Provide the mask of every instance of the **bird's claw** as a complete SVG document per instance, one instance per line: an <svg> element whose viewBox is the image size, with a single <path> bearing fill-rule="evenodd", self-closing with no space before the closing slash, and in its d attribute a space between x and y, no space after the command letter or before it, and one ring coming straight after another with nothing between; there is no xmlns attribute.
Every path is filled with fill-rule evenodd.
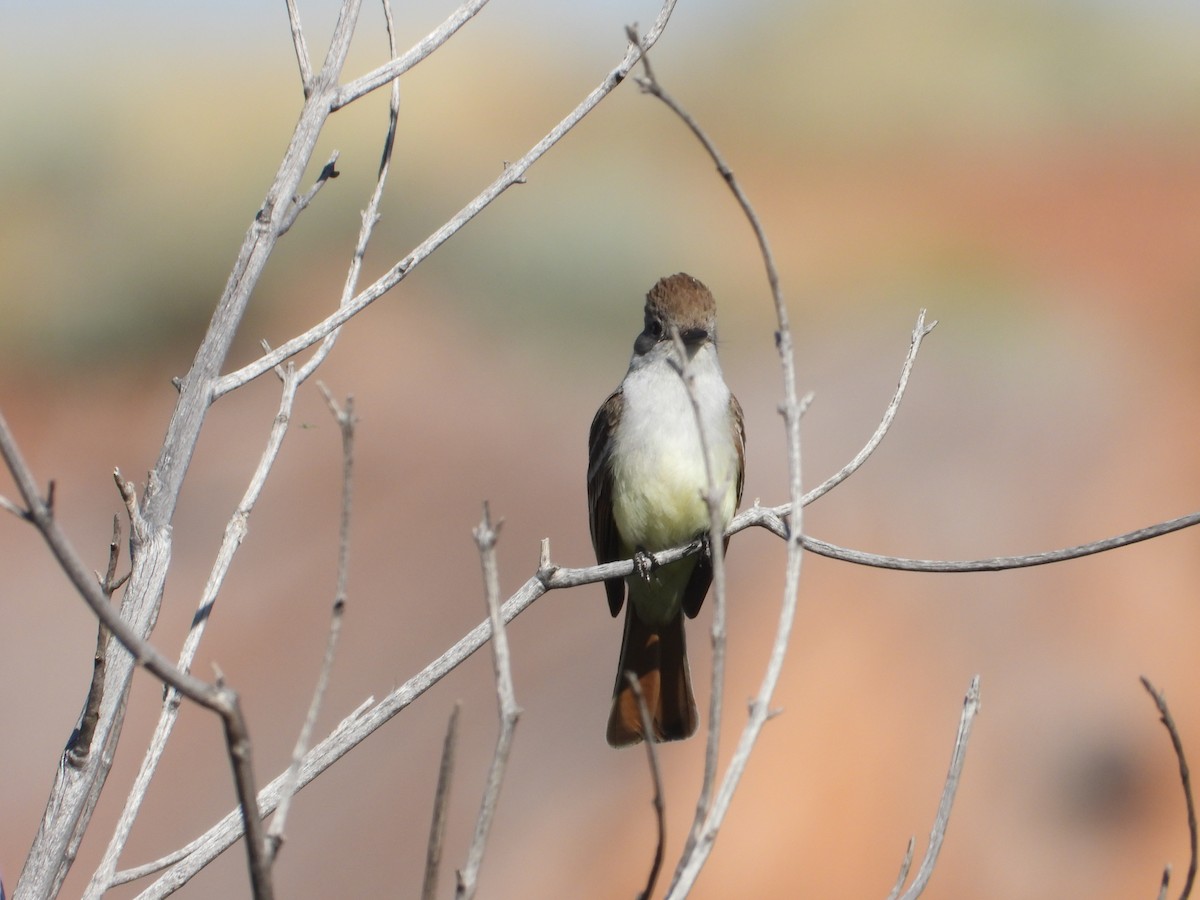
<svg viewBox="0 0 1200 900"><path fill-rule="evenodd" d="M654 557L642 548L638 548L633 555L633 561L636 573L645 581L649 581L653 571L658 565Z"/></svg>

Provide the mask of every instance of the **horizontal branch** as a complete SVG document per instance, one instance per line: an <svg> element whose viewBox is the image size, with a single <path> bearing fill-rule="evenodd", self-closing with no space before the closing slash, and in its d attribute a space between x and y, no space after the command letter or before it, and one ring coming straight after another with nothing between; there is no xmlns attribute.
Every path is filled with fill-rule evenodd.
<svg viewBox="0 0 1200 900"><path fill-rule="evenodd" d="M1194 513L1171 520L1087 544L1034 554L958 561L912 559L874 554L845 548L809 537L801 536L801 543L807 549L822 556L871 567L908 571L942 573L1001 571L1050 564L1097 554L1168 534L1200 523L1200 513Z"/></svg>

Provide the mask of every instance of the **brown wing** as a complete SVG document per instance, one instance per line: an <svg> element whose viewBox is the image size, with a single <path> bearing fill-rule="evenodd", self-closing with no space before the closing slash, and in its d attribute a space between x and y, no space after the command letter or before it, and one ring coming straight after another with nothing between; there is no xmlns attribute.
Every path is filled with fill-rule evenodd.
<svg viewBox="0 0 1200 900"><path fill-rule="evenodd" d="M711 585L713 574L711 558L705 554L701 554L685 589L682 604L684 611L689 618L694 618L698 613ZM737 398L730 394L730 410L733 442L737 452L738 462L735 509L739 506L743 494L744 478L745 438L743 412ZM729 541L725 538L722 548L727 549Z"/></svg>
<svg viewBox="0 0 1200 900"><path fill-rule="evenodd" d="M621 559L620 540L612 511L612 474L611 459L612 435L623 406L623 393L619 387L607 399L595 415L589 432L589 462L587 480L591 538L598 562L603 564ZM605 580L608 604L614 617L619 613L624 602L625 590L624 580L619 577Z"/></svg>

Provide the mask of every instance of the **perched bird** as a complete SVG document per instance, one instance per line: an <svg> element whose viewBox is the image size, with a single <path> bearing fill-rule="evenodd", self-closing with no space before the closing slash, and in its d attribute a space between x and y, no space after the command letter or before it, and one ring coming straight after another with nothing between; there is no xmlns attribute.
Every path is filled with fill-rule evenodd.
<svg viewBox="0 0 1200 900"><path fill-rule="evenodd" d="M608 604L615 618L628 596L622 645L607 733L608 744L620 748L648 738L663 741L687 738L697 730L697 713L686 654L684 616L696 617L713 579L711 554L695 554L668 565L651 565L649 555L708 536L712 521L704 498L709 486L700 429L708 445L722 531L732 518L742 495L745 439L742 409L724 381L717 357L715 300L706 286L692 276L681 273L659 279L646 296L643 331L637 336L625 379L599 409L590 428L588 482L591 538L599 563L632 558L638 563L630 577L605 580ZM624 673L635 674L653 722L653 735L645 735L636 699ZM680 371L675 333L682 342L698 410L694 408Z"/></svg>

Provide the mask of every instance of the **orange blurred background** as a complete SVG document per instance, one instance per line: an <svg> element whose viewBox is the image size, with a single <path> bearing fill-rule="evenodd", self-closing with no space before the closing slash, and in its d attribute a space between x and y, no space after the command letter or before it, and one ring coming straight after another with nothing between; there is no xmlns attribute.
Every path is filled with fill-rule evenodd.
<svg viewBox="0 0 1200 900"><path fill-rule="evenodd" d="M735 11L683 2L653 56L660 79L706 126L758 208L778 255L796 334L800 390L816 394L804 421L804 475L811 486L839 468L869 437L890 398L919 308L936 319L894 429L863 470L805 512L807 534L883 554L949 559L1027 553L1090 541L1193 511L1200 505L1200 307L1200 17L1165 3L915 1L904 4L810 3ZM1200 537L1187 531L1104 555L1020 572L951 576L892 573L807 557L795 634L769 722L694 897L885 897L911 834L924 852L969 678L981 674L983 701L944 851L926 898L1151 897L1168 862L1177 888L1188 863L1184 805L1170 743L1138 675L1164 689L1187 746L1199 760ZM359 416L348 613L318 734L414 674L485 615L473 528L484 499L504 522L498 554L506 594L534 573L542 536L561 565L590 564L584 477L590 416L623 375L646 289L663 273L691 271L719 298L725 373L747 412L747 501L784 502L785 467L771 301L751 233L698 145L662 106L626 83L492 207L347 328L319 376L337 396L354 394ZM55 14L18 7L0 63L8 89L0 98L0 406L40 480L56 479L58 515L89 564L102 569L114 512L113 466L140 483L155 459L182 376L288 138L301 98L284 11L217 6L194 22L174 8L129 3ZM482 897L635 896L649 868L655 831L644 754L609 750L602 736L620 637L597 585L544 597L509 628L521 720L479 886ZM654 19L653 3L579 4L570 15L533 1L488 9L406 79L392 181L363 278L386 271L556 123L621 58L625 23ZM211 678L214 663L243 694L262 783L285 767L319 668L334 585L341 467L339 434L312 382L298 398L292 429L216 608L195 672ZM275 874L282 897L416 896L443 732L453 702L464 701L442 895L463 863L497 729L489 655L480 652L298 796ZM0 869L11 892L88 684L95 625L30 527L3 515L0 537ZM383 141L386 97L380 92L332 118L311 172L337 147L341 172L283 240L257 292L228 368L310 326L335 306ZM154 642L174 656L277 409L278 385L264 377L212 409L174 521L174 564ZM205 830L234 803L219 726L209 714L186 708L122 865L156 859ZM729 668L723 757L727 759L764 669L782 593L782 543L764 532L744 532L730 544ZM78 895L101 853L158 713L160 687L139 672L117 761L63 896ZM681 850L704 760L702 740L663 746L670 862ZM183 897L247 896L244 853L237 845L180 892ZM384 58L380 13L366 8L346 74L364 72ZM451 7L425 2L396 9L403 47L430 30ZM689 628L699 702L707 710L709 609ZM314 57L322 56L332 12L303 7Z"/></svg>

